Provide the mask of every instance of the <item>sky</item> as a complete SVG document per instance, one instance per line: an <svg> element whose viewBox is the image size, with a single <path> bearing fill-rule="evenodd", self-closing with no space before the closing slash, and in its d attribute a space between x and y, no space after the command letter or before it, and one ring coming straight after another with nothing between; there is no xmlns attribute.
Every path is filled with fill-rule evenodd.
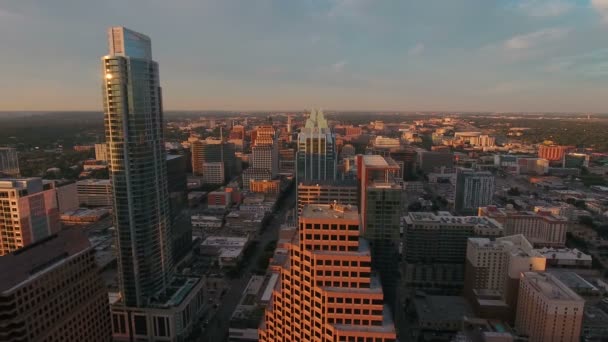
<svg viewBox="0 0 608 342"><path fill-rule="evenodd" d="M171 0L0 0L0 110L101 110L101 56L107 53L106 31L109 26L123 26L146 34L151 38L154 59L159 62L165 110L300 110L319 106L327 110L401 110L530 112L608 112L608 0Z"/></svg>

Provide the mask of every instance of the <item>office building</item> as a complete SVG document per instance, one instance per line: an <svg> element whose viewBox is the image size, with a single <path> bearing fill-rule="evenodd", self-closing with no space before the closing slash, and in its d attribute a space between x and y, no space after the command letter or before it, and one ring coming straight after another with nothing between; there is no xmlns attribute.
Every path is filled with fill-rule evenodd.
<svg viewBox="0 0 608 342"><path fill-rule="evenodd" d="M512 235L521 234L536 247L541 247L546 246L551 247L565 247L566 235L570 222L568 219L562 216L555 215L550 212L540 210L536 212L528 211L519 211L512 209L498 208L495 206L488 206L478 208L478 215L483 216L490 217L502 223L505 230L505 235Z"/></svg>
<svg viewBox="0 0 608 342"><path fill-rule="evenodd" d="M492 204L495 186L495 179L493 174L487 171L474 171L470 169L461 168L457 170L456 179L455 202L455 211L460 214L474 215L478 210L479 207L487 206Z"/></svg>
<svg viewBox="0 0 608 342"><path fill-rule="evenodd" d="M335 180L337 167L337 151L335 142L335 138L330 129L322 111L312 110L309 117L306 121L305 127L303 127L298 135L298 147L296 159L296 179L297 183L310 180L314 181L325 180Z"/></svg>
<svg viewBox="0 0 608 342"><path fill-rule="evenodd" d="M95 159L99 161L108 161L108 157L107 144L103 143L104 144L96 144L94 145L95 153Z"/></svg>
<svg viewBox="0 0 608 342"><path fill-rule="evenodd" d="M297 185L297 201L298 215L307 204L330 204L335 203L343 205L358 205L358 193L357 182L354 180L340 180L336 181L306 181L302 182Z"/></svg>
<svg viewBox="0 0 608 342"><path fill-rule="evenodd" d="M466 257L467 239L471 237L499 237L503 235L503 229L501 224L490 218L454 216L447 212L440 212L436 214L425 212L415 212L403 218L403 252L405 285L412 288L433 288L458 291L462 288L464 280L464 265Z"/></svg>
<svg viewBox="0 0 608 342"><path fill-rule="evenodd" d="M572 146L547 145L540 145L538 149L538 157L549 160L551 162L562 162L566 154L576 149Z"/></svg>
<svg viewBox="0 0 608 342"><path fill-rule="evenodd" d="M272 176L270 170L265 169L247 168L242 174L243 190L247 191L251 191L251 181L264 181L264 180L268 181L272 180Z"/></svg>
<svg viewBox="0 0 608 342"><path fill-rule="evenodd" d="M392 158L379 156L380 155L356 155L357 173L357 177L359 184L359 189L360 195L359 204L361 209L362 223L362 234L365 235L367 220L367 198L368 194L366 190L373 182L386 184L394 182L394 178L399 178L400 167Z"/></svg>
<svg viewBox="0 0 608 342"><path fill-rule="evenodd" d="M173 260L180 260L190 249L192 241L192 228L188 208L186 162L186 156L171 154L166 156L167 170L167 182L169 198L170 218L171 225L172 247Z"/></svg>
<svg viewBox="0 0 608 342"><path fill-rule="evenodd" d="M392 158L400 167L403 180L408 181L414 180L416 177L416 165L417 153L414 149L410 148L401 148L399 149L390 151L388 156Z"/></svg>
<svg viewBox="0 0 608 342"><path fill-rule="evenodd" d="M224 183L226 179L225 163L219 162L205 162L202 166L202 180L203 184L214 184L219 185Z"/></svg>
<svg viewBox="0 0 608 342"><path fill-rule="evenodd" d="M417 154L418 158L418 165L421 171L426 174L432 172L436 172L441 169L452 169L454 166L454 157L452 153L448 152L422 151Z"/></svg>
<svg viewBox="0 0 608 342"><path fill-rule="evenodd" d="M230 181L236 174L235 144L225 142L219 139L208 138L204 140L196 140L191 143L192 161L192 170L195 175L205 175L205 163L223 163L224 177L222 183L211 183L214 184L221 184ZM217 166L212 169L217 170ZM215 175L211 178L215 179Z"/></svg>
<svg viewBox="0 0 608 342"><path fill-rule="evenodd" d="M61 214L68 211L73 211L78 209L79 205L77 193L77 187L75 181L57 180L43 180L43 187L46 188L55 190L55 194L58 212Z"/></svg>
<svg viewBox="0 0 608 342"><path fill-rule="evenodd" d="M87 180L76 181L77 195L79 206L89 207L102 206L106 206L108 207L113 205L113 197L112 186L110 180L100 179L87 179Z"/></svg>
<svg viewBox="0 0 608 342"><path fill-rule="evenodd" d="M592 269L592 256L584 253L576 248L572 249L568 248L554 248L544 247L536 250L547 258L547 267L556 268L585 269Z"/></svg>
<svg viewBox="0 0 608 342"><path fill-rule="evenodd" d="M250 191L258 193L265 193L280 194L280 185L281 181L277 179L278 180L259 180L261 181L251 180L250 183Z"/></svg>
<svg viewBox="0 0 608 342"><path fill-rule="evenodd" d="M112 27L108 31L110 54L102 58L104 78L103 85L106 137L108 148L110 177L113 191L113 207L117 249L120 293L111 303L112 333L115 341L149 340L178 341L184 339L191 331L202 308L202 292L203 282L201 278L176 276L173 271L173 242L166 155L164 148L162 102L158 74L158 64L152 60L150 39L145 35L120 27Z"/></svg>
<svg viewBox="0 0 608 342"><path fill-rule="evenodd" d="M252 155L251 159L252 167L256 169L265 169L270 171L273 178L277 175L278 171L278 156L275 156L276 152L276 146L271 144L269 145L257 145L252 148ZM258 137L258 142L260 140Z"/></svg>
<svg viewBox="0 0 608 342"><path fill-rule="evenodd" d="M20 179L0 179L0 212L5 213L0 218L0 256L4 255L54 234L61 229L59 217L60 215L57 204L56 192L51 183L45 183L39 178L24 178Z"/></svg>
<svg viewBox="0 0 608 342"><path fill-rule="evenodd" d="M528 271L544 271L546 266L546 260L544 256L533 248L522 234L497 238L493 240L486 238L469 238L467 244L464 293L469 300L479 317L500 319L513 323L517 300L520 273Z"/></svg>
<svg viewBox="0 0 608 342"><path fill-rule="evenodd" d="M69 341L73 342L88 341L112 341L110 315L107 292L95 261L95 252L85 234L76 229L68 229L49 236L15 252L0 257L0 341Z"/></svg>
<svg viewBox="0 0 608 342"><path fill-rule="evenodd" d="M569 342L576 342L580 341L581 332L585 301L578 295L550 273L524 272L521 276L515 326L519 333L528 336L530 342L560 341Z"/></svg>
<svg viewBox="0 0 608 342"><path fill-rule="evenodd" d="M369 241L372 254L373 269L379 273L382 283L386 302L394 313L396 306L396 297L399 280L399 271L400 260L399 255L402 202L402 187L390 179L389 182L379 181L374 181L361 191L366 191L366 206L361 210L365 210L365 228L364 237Z"/></svg>
<svg viewBox="0 0 608 342"><path fill-rule="evenodd" d="M20 173L18 158L17 152L15 148L7 147L0 147L0 176L4 176L19 177Z"/></svg>
<svg viewBox="0 0 608 342"><path fill-rule="evenodd" d="M260 342L283 341L375 341L392 342L396 341L396 332L387 307L383 305L383 294L380 282L371 272L371 255L368 243L359 237L359 228L360 218L355 207L336 205L307 205L300 216L298 235L285 244L289 250L289 256L279 270L280 280L266 309L264 320L259 329L259 338Z"/></svg>
<svg viewBox="0 0 608 342"><path fill-rule="evenodd" d="M284 174L295 174L295 150L292 148L285 148L279 150L279 163L278 167L279 169L279 173Z"/></svg>

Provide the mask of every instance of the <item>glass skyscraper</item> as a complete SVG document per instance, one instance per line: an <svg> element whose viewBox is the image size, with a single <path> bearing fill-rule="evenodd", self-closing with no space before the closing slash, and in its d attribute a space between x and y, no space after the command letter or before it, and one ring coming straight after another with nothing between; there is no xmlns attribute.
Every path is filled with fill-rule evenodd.
<svg viewBox="0 0 608 342"><path fill-rule="evenodd" d="M296 161L297 165L297 171L296 175L298 184L303 181L328 180L336 180L336 155L335 138L330 129L322 111L318 111L312 110L308 119L298 135L298 148Z"/></svg>
<svg viewBox="0 0 608 342"><path fill-rule="evenodd" d="M144 35L119 26L108 29L109 55L102 57L104 119L109 162L110 177L113 189L114 224L116 229L120 287L124 305L131 307L143 307L165 289L172 273L169 197L167 183L166 158L163 139L163 115L157 63L152 58L150 39Z"/></svg>

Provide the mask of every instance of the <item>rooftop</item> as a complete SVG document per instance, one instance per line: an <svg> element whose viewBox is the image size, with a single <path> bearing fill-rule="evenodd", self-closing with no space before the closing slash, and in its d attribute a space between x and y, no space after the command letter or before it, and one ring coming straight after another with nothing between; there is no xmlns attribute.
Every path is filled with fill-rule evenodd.
<svg viewBox="0 0 608 342"><path fill-rule="evenodd" d="M458 296L440 296L426 295L422 297L416 297L414 300L416 311L420 321L461 321L466 316L472 317L474 314L470 306L464 297Z"/></svg>
<svg viewBox="0 0 608 342"><path fill-rule="evenodd" d="M536 250L543 255L548 259L573 260L580 260L592 262L592 258L591 256L582 252L577 249L563 248L551 248L545 247L541 249Z"/></svg>
<svg viewBox="0 0 608 342"><path fill-rule="evenodd" d="M555 276L549 273L525 272L524 271L522 279L527 281L533 288L543 296L551 300L558 301L577 301L584 302L584 300Z"/></svg>
<svg viewBox="0 0 608 342"><path fill-rule="evenodd" d="M348 205L342 206L344 205L333 204L329 205L315 204L311 204L304 207L301 214L301 218L306 219L336 219L359 220L358 210L357 206Z"/></svg>
<svg viewBox="0 0 608 342"><path fill-rule="evenodd" d="M65 229L46 238L6 255L0 258L0 291L5 292L10 290L21 283L28 281L47 271L52 267L90 248L90 244L88 239L82 231L78 229Z"/></svg>

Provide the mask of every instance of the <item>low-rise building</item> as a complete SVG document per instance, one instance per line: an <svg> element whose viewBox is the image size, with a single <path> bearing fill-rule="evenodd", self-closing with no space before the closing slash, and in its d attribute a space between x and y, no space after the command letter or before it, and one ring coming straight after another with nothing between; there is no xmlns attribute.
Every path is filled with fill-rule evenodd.
<svg viewBox="0 0 608 342"><path fill-rule="evenodd" d="M250 238L246 237L238 237L216 236L208 236L201 244L201 253L215 256L217 258L218 264L221 268L229 267L233 267L237 265Z"/></svg>
<svg viewBox="0 0 608 342"><path fill-rule="evenodd" d="M575 248L576 249L564 248L551 248L546 247L536 250L546 257L548 267L575 268L592 268L592 257Z"/></svg>
<svg viewBox="0 0 608 342"><path fill-rule="evenodd" d="M89 179L76 182L77 192L79 205L87 207L102 206L111 207L113 202L113 192L111 183L109 179Z"/></svg>

